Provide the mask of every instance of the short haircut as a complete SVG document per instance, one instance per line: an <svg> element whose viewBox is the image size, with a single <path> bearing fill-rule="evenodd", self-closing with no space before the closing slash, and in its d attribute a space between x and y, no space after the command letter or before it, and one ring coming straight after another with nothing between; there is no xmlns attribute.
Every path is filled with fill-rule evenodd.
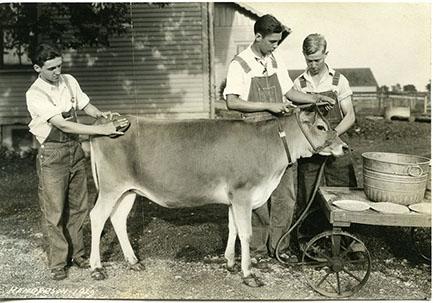
<svg viewBox="0 0 436 303"><path fill-rule="evenodd" d="M327 48L327 43L325 39L321 34L315 33L316 34L311 34L306 37L303 42L303 54L308 55L314 54L320 50L322 50L324 54L325 53Z"/></svg>
<svg viewBox="0 0 436 303"><path fill-rule="evenodd" d="M61 52L56 48L48 44L39 44L32 53L31 57L32 63L42 67L46 61L59 57L61 57Z"/></svg>
<svg viewBox="0 0 436 303"><path fill-rule="evenodd" d="M268 14L261 17L255 22L254 27L254 32L255 34L259 33L260 34L264 37L267 35L274 33L281 33L283 32L283 28L282 24L273 16Z"/></svg>

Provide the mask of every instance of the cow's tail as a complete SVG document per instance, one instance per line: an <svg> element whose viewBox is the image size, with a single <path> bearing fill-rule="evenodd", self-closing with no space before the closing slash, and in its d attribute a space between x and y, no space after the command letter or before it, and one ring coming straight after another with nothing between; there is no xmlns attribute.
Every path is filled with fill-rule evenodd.
<svg viewBox="0 0 436 303"><path fill-rule="evenodd" d="M99 187L97 168L97 164L95 160L95 152L93 149L93 141L91 137L90 142L90 150L91 168L92 174L94 181L95 186L98 193Z"/></svg>

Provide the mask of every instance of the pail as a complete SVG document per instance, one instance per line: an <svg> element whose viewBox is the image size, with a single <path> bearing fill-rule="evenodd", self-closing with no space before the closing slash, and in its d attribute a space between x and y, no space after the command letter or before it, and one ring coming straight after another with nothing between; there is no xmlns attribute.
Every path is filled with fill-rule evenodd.
<svg viewBox="0 0 436 303"><path fill-rule="evenodd" d="M371 201L380 202L390 202L404 205L408 205L421 202L425 194L429 170L430 159L425 157L405 154L378 152L368 152L362 154L363 162L363 185L365 194Z"/></svg>

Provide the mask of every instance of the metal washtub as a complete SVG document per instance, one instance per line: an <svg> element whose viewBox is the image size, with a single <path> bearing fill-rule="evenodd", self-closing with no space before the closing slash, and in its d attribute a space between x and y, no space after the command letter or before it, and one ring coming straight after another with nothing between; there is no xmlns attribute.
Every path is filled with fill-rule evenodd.
<svg viewBox="0 0 436 303"><path fill-rule="evenodd" d="M363 185L365 194L371 201L380 202L390 202L404 205L408 205L421 202L424 198L429 170L430 159L425 157L405 154L378 152L368 152L362 154L363 162Z"/></svg>

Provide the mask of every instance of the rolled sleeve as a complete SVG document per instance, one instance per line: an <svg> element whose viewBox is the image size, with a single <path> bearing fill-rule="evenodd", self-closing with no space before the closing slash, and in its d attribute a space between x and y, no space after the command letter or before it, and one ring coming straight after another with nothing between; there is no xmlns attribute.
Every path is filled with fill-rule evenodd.
<svg viewBox="0 0 436 303"><path fill-rule="evenodd" d="M304 90L301 87L300 80L299 82L299 77L298 77L294 80L293 85L293 89L297 91L301 92Z"/></svg>
<svg viewBox="0 0 436 303"><path fill-rule="evenodd" d="M338 100L339 102L345 99L353 94L351 89L349 85L349 81L342 75L341 74L340 80L338 84Z"/></svg>
<svg viewBox="0 0 436 303"><path fill-rule="evenodd" d="M288 71L285 64L284 63L281 59L276 57L278 67L277 71L278 77L282 91L283 95L285 95L288 91L292 89L293 85L293 83L288 73Z"/></svg>
<svg viewBox="0 0 436 303"><path fill-rule="evenodd" d="M247 90L245 81L244 76L245 78L245 73L243 69L239 63L235 61L232 61L229 66L227 75L226 84L223 94L224 98L227 99L227 95L232 94L240 96L242 99L246 100L248 96L245 95Z"/></svg>

